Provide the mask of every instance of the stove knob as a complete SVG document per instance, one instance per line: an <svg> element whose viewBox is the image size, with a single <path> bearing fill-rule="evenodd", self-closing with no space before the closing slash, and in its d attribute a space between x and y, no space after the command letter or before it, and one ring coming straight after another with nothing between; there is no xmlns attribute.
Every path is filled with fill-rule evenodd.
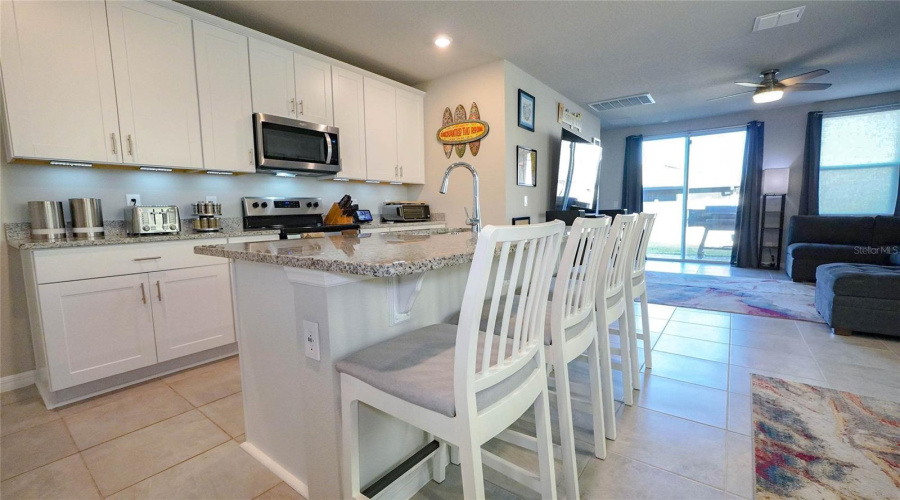
<svg viewBox="0 0 900 500"><path fill-rule="evenodd" d="M253 208L259 208L259 204L258 202L254 202L252 205Z"/></svg>
<svg viewBox="0 0 900 500"><path fill-rule="evenodd" d="M268 203L266 202L264 202L261 204L262 208L266 208L268 207Z"/></svg>
<svg viewBox="0 0 900 500"><path fill-rule="evenodd" d="M306 204L307 208L311 208L313 205L313 203L311 202L307 202Z"/></svg>
<svg viewBox="0 0 900 500"><path fill-rule="evenodd" d="M319 203L318 202L314 202L316 203L313 203L314 208L315 207L319 207Z"/></svg>
<svg viewBox="0 0 900 500"><path fill-rule="evenodd" d="M150 227L146 225L142 227L143 231L149 231L150 229Z"/></svg>

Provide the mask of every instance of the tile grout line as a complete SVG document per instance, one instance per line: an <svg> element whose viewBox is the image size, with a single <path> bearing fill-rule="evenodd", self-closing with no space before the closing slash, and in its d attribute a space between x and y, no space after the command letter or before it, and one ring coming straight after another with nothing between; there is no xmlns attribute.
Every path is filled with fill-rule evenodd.
<svg viewBox="0 0 900 500"><path fill-rule="evenodd" d="M233 439L229 439L229 440L202 451L201 452L189 457L162 470L127 486L119 490L113 492L109 495L105 496L100 495L105 499L109 498L125 490L150 479L162 473L186 462L203 454L227 444L229 441L233 441Z"/></svg>

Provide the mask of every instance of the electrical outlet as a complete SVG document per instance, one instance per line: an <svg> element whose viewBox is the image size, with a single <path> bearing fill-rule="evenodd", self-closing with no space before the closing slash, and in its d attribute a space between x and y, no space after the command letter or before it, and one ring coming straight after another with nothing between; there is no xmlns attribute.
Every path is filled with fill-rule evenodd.
<svg viewBox="0 0 900 500"><path fill-rule="evenodd" d="M131 206L136 205L138 206L142 205L141 200L141 194L126 194L126 206Z"/></svg>
<svg viewBox="0 0 900 500"><path fill-rule="evenodd" d="M207 195L205 199L206 202L211 203L217 203L217 196L215 196Z"/></svg>
<svg viewBox="0 0 900 500"><path fill-rule="evenodd" d="M528 197L526 194L524 197L524 202L523 202L525 207L529 206L528 205Z"/></svg>
<svg viewBox="0 0 900 500"><path fill-rule="evenodd" d="M303 323L303 328L304 350L306 356L317 361L320 360L319 335L318 328L318 324L316 323L304 320Z"/></svg>

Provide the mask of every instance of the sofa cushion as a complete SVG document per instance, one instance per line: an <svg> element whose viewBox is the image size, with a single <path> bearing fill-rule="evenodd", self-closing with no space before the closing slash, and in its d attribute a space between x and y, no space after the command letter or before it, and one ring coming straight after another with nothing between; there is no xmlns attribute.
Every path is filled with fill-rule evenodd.
<svg viewBox="0 0 900 500"><path fill-rule="evenodd" d="M893 246L900 247L900 217L890 216L875 216L874 234L872 244L874 246ZM895 250L895 252L900 252L900 250Z"/></svg>
<svg viewBox="0 0 900 500"><path fill-rule="evenodd" d="M876 249L865 246L853 245L840 245L816 243L795 243L788 246L787 251L790 256L794 259L803 260L810 260L830 262L884 263L884 255L876 251Z"/></svg>
<svg viewBox="0 0 900 500"><path fill-rule="evenodd" d="M787 240L789 244L800 243L813 243L851 245L868 245L872 242L875 223L874 217L828 216L793 216L790 221Z"/></svg>
<svg viewBox="0 0 900 500"><path fill-rule="evenodd" d="M820 290L831 290L835 296L856 297L891 300L896 301L900 300L900 268L889 266L883 266L864 264L851 264L840 263L820 265L816 270L817 288L817 294L821 293Z"/></svg>

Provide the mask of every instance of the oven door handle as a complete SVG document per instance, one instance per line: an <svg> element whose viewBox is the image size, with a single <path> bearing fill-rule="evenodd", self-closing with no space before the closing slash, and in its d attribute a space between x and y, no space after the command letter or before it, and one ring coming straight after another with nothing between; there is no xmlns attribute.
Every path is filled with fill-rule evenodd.
<svg viewBox="0 0 900 500"><path fill-rule="evenodd" d="M331 137L329 133L323 133L325 138L327 147L327 154L325 162L327 164L331 164L331 162L333 151Z"/></svg>

